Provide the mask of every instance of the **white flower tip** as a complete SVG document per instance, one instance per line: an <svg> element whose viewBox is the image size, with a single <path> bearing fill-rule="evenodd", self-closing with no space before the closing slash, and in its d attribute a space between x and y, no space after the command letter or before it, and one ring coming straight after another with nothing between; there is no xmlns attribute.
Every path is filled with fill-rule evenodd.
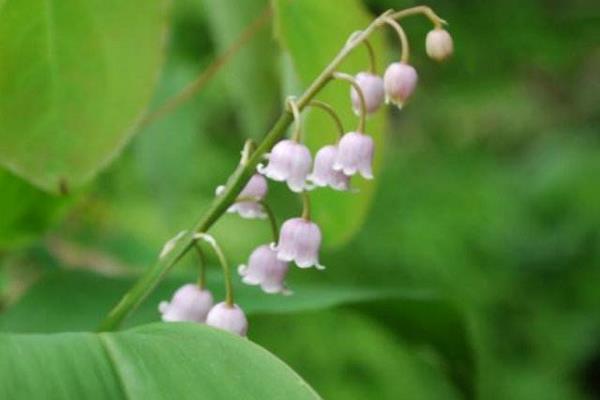
<svg viewBox="0 0 600 400"><path fill-rule="evenodd" d="M219 185L215 190L215 195L218 196L222 195L225 190L225 186L223 185Z"/></svg>
<svg viewBox="0 0 600 400"><path fill-rule="evenodd" d="M167 301L161 301L158 306L158 311L162 314L163 314L167 311L169 304L169 302Z"/></svg>
<svg viewBox="0 0 600 400"><path fill-rule="evenodd" d="M237 269L239 275L244 276L247 270L247 265L243 264L240 264Z"/></svg>
<svg viewBox="0 0 600 400"><path fill-rule="evenodd" d="M322 265L317 263L316 265L315 263L315 268L318 270L325 270L326 268L326 267Z"/></svg>
<svg viewBox="0 0 600 400"><path fill-rule="evenodd" d="M159 259L161 259L168 255L173 249L180 238L184 236L187 232L188 231L185 230L181 231L175 236L166 242L161 250L159 254Z"/></svg>
<svg viewBox="0 0 600 400"><path fill-rule="evenodd" d="M282 295L285 296L291 296L295 293L293 291L288 288L284 288L281 292Z"/></svg>

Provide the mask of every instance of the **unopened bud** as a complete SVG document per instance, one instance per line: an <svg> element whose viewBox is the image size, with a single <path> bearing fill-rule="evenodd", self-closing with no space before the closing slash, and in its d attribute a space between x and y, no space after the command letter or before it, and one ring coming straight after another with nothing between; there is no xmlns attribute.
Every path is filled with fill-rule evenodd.
<svg viewBox="0 0 600 400"><path fill-rule="evenodd" d="M426 51L429 57L437 61L442 61L446 59L452 55L453 51L453 41L451 36L446 30L439 28L435 28L428 33L426 37Z"/></svg>

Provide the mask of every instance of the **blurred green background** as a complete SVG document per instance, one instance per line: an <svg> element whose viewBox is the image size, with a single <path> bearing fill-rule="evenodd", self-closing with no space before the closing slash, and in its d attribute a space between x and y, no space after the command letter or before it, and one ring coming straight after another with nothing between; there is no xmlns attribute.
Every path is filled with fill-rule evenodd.
<svg viewBox="0 0 600 400"><path fill-rule="evenodd" d="M326 193L315 200L314 209L325 221L324 272L293 270L288 282L302 300L302 285L318 285L317 297L346 288L379 292L342 301L295 309L289 312L263 310L250 317L250 338L285 360L326 399L600 399L600 17L600 6L596 0L563 1L549 0L447 0L428 2L447 21L455 42L455 56L441 66L426 59L423 42L430 24L418 16L403 23L412 44L412 62L419 71L420 83L412 102L402 111L386 109L387 127L379 122L387 143L379 148L381 167L374 183L366 185L357 196L365 212L343 202L343 214L330 214L339 198ZM134 275L151 265L164 241L192 225L237 163L244 137L259 138L277 117L282 99L304 83L294 74L321 68L320 55L296 60L292 43L283 50L270 25L262 29L198 95L172 113L137 132L120 156L91 183L65 197L45 194L7 171L0 171L0 251L1 329L11 331L52 331L52 321L60 318L75 329L91 328L75 321L84 314L97 321L128 287L129 281L120 281L114 290L108 283L116 275ZM191 81L268 5L264 1L172 0L166 61L150 109L155 108ZM326 33L337 24L354 23L350 15L356 7L374 16L388 8L400 9L419 4L408 1L376 0L328 3L296 0L298 10L337 12L333 21L308 28L324 30L317 45L313 36L306 36L306 48L339 48L339 35ZM214 229L233 264L243 263L254 246L269 240L268 224L225 216ZM91 288L79 305L47 304L43 292L57 295L65 290L60 283L79 270L94 271L85 278ZM300 205L281 184L271 184L269 198L280 219L298 214ZM380 39L379 70L399 56L396 38L391 31ZM173 272L174 280L192 276L195 261L191 257ZM147 320L157 320L156 297L144 312ZM281 302L284 310L289 299L264 296L255 301ZM168 283L160 294L168 295L175 284ZM356 123L348 112L347 127Z"/></svg>

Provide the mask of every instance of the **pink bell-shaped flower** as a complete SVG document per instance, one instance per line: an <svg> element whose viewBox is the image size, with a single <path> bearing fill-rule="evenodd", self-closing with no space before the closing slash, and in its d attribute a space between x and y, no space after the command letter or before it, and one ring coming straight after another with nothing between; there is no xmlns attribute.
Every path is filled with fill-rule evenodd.
<svg viewBox="0 0 600 400"><path fill-rule="evenodd" d="M428 33L426 37L426 51L429 57L437 61L442 61L446 59L452 55L454 47L452 38L450 34L445 30L441 28L435 28Z"/></svg>
<svg viewBox="0 0 600 400"><path fill-rule="evenodd" d="M263 291L267 293L286 293L288 292L284 283L288 270L288 263L277 258L277 253L270 245L261 245L254 250L249 258L248 265L239 265L238 271L241 276L244 283L251 285L260 285Z"/></svg>
<svg viewBox="0 0 600 400"><path fill-rule="evenodd" d="M314 266L318 269L325 269L319 263L319 250L322 238L321 232L318 226L309 220L302 218L294 218L286 221L282 226L278 242L274 249L277 253L277 259L288 262L293 261L301 268L307 268Z"/></svg>
<svg viewBox="0 0 600 400"><path fill-rule="evenodd" d="M190 283L184 285L176 291L170 302L162 301L159 305L159 310L162 315L162 320L168 322L186 321L193 322L204 322L210 309L213 305L213 298L210 291L201 289L195 284Z"/></svg>
<svg viewBox="0 0 600 400"><path fill-rule="evenodd" d="M266 178L259 174L254 174L239 195L240 198L248 198L253 200L238 201L229 207L228 212L231 213L238 213L241 217L250 219L257 218L265 218L266 215L262 205L258 202L265 198L268 190L268 186ZM220 195L223 187L217 188L217 195Z"/></svg>
<svg viewBox="0 0 600 400"><path fill-rule="evenodd" d="M292 140L282 140L274 146L271 152L268 156L268 166L259 165L257 169L262 174L276 181L285 181L290 189L295 192L302 192L306 187L305 181L311 167L312 159L310 152L307 147Z"/></svg>
<svg viewBox="0 0 600 400"><path fill-rule="evenodd" d="M342 173L350 177L358 172L366 179L373 179L372 168L374 145L373 139L369 136L359 132L350 132L345 134L339 142L335 161L333 165L333 170L344 172Z"/></svg>
<svg viewBox="0 0 600 400"><path fill-rule="evenodd" d="M308 180L312 182L315 185L321 187L329 186L334 189L344 191L349 190L349 185L350 177L339 170L335 170L333 167L337 158L338 150L337 146L333 145L328 145L321 148L316 154L312 173L308 176Z"/></svg>
<svg viewBox="0 0 600 400"><path fill-rule="evenodd" d="M246 336L248 327L248 323L245 314L237 304L229 305L225 302L222 302L217 304L210 310L206 319L207 325L234 333L241 336Z"/></svg>
<svg viewBox="0 0 600 400"><path fill-rule="evenodd" d="M386 97L386 102L394 104L401 108L414 91L418 80L418 76L416 70L408 64L401 62L396 62L389 65L384 75L384 85Z"/></svg>
<svg viewBox="0 0 600 400"><path fill-rule="evenodd" d="M385 97L384 85L382 78L374 74L367 72L359 72L355 78L364 95L367 114L371 114L377 111L383 102ZM358 115L360 112L360 98L355 88L351 86L351 99L354 112Z"/></svg>

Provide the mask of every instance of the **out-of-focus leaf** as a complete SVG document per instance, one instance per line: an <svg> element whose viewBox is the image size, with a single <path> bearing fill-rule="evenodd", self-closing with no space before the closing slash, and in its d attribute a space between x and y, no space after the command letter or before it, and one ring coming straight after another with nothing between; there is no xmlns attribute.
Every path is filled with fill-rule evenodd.
<svg viewBox="0 0 600 400"><path fill-rule="evenodd" d="M442 360L441 364L447 369L450 377L465 394L470 398L476 366L464 315L452 304L428 290L389 288L366 288L320 284L299 283L291 285L295 293L291 296L265 295L257 288L244 285L236 285L236 302L241 305L250 317L251 326L249 336L253 338L254 315L281 314L327 309L347 305L365 313L386 325L400 338L434 349ZM68 330L89 330L94 328L118 298L131 286L133 279L105 277L82 271L57 271L48 274L39 282L16 304L0 316L0 330L14 332L56 332ZM126 323L134 325L156 321L159 317L157 306L161 300L169 299L174 291L186 281L182 279L169 278L158 287ZM222 282L214 275L208 284L217 299L223 298Z"/></svg>
<svg viewBox="0 0 600 400"><path fill-rule="evenodd" d="M444 366L440 364L434 352L421 352L409 346L391 331L357 313L345 309L315 313L303 313L290 316L262 316L255 319L253 340L278 355L309 381L324 398L354 400L375 398L380 399L407 399L418 400L457 399L461 398L444 373Z"/></svg>
<svg viewBox="0 0 600 400"><path fill-rule="evenodd" d="M296 1L279 0L274 2L276 22L276 35L285 51L289 54L294 71L300 83L305 87L312 82L346 42L350 34L367 26L372 19L358 0L345 1L342 7L338 2L316 0ZM328 189L318 190L311 193L315 206L313 211L314 217L323 230L325 246L339 246L351 238L362 225L373 195L376 181L366 182L360 178L355 178L352 183L360 192L355 194L339 193ZM310 111L304 127L306 141L313 151L326 144L334 143L337 135L334 124L327 115L319 110ZM342 82L333 82L317 97L335 108L345 125L347 131L354 130L357 120L351 108L348 83ZM376 150L374 164L376 180L384 149L385 114L383 110L368 119L366 131L374 137ZM368 59L366 49L358 48L339 69L353 74L368 69ZM371 41L380 59L380 69L382 64L381 58L385 54L383 38L375 34ZM289 76L290 72L286 70L285 75Z"/></svg>
<svg viewBox="0 0 600 400"><path fill-rule="evenodd" d="M0 388L1 398L83 399L88 398L133 399L194 399L199 398L222 399L319 399L318 395L293 371L270 353L249 341L226 332L200 325L199 324L154 324L123 332L95 334L91 333L31 334L0 334L0 377L3 383Z"/></svg>
<svg viewBox="0 0 600 400"><path fill-rule="evenodd" d="M59 270L50 272L30 289L21 300L5 313L0 316L0 330L15 332L54 332L74 330L93 330L105 314L119 297L131 287L135 278L111 278L88 272ZM409 301L423 301L428 302L435 298L434 294L426 290L375 289L352 287L339 287L306 283L293 285L294 295L290 296L265 295L258 288L240 284L236 286L236 300L248 314L271 313L285 313L329 308L341 305L379 300L388 298ZM157 306L160 301L170 298L175 290L186 281L180 278L169 278L160 285L134 314L129 322L135 325L159 320ZM211 275L211 288L216 298L223 298L222 282L219 275Z"/></svg>
<svg viewBox="0 0 600 400"><path fill-rule="evenodd" d="M278 97L278 82L275 72L275 53L276 47L267 25L252 37L223 68L222 75L229 96L239 117L245 136L257 139L264 135L270 122L274 119L273 114ZM268 4L268 0L247 0L242 2L235 0L203 0L205 10L219 52L223 52L237 39L244 29L265 11Z"/></svg>
<svg viewBox="0 0 600 400"><path fill-rule="evenodd" d="M166 24L166 1L135 0L131 1L48 1L40 3L32 0L10 0L2 3L0 18L0 142L0 162L15 173L48 191L64 191L88 180L114 157L128 140L151 94L159 71Z"/></svg>
<svg viewBox="0 0 600 400"><path fill-rule="evenodd" d="M0 220L0 250L26 244L40 235L54 222L69 200L46 193L32 186L28 183L6 171L0 169L0 210L2 210Z"/></svg>

